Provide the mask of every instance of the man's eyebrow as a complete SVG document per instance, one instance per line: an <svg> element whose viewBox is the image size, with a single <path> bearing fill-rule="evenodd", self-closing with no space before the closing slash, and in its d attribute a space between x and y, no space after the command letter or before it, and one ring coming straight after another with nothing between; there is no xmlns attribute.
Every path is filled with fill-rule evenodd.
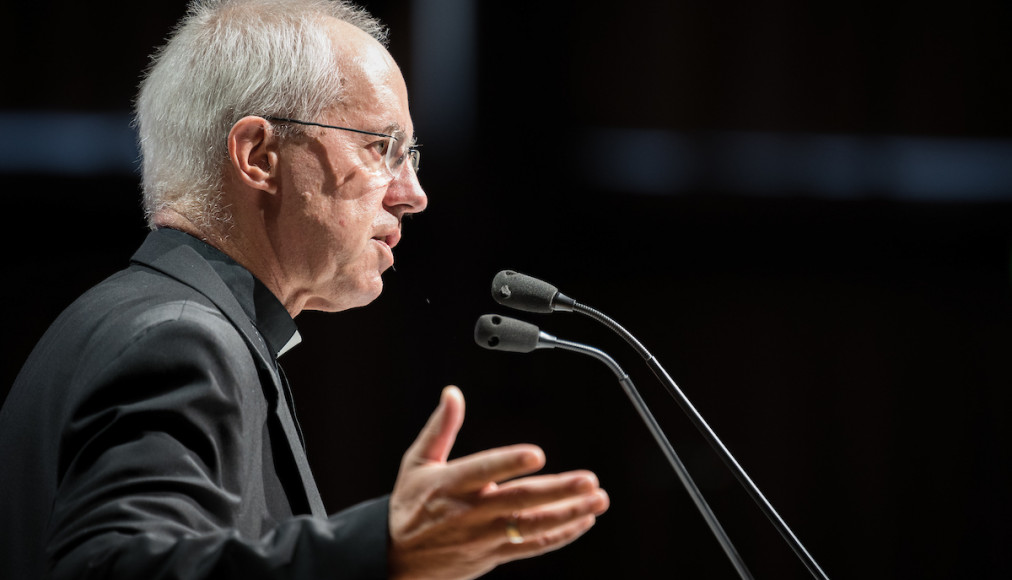
<svg viewBox="0 0 1012 580"><path fill-rule="evenodd" d="M392 135L397 132L400 132L406 135L406 133L399 123L393 122L385 127L383 130L385 133ZM412 144L417 142L416 135L412 135L410 140Z"/></svg>
<svg viewBox="0 0 1012 580"><path fill-rule="evenodd" d="M406 135L399 123L395 122L386 126L382 131L389 135L394 135L398 132ZM418 144L417 135L412 135L407 144L408 148L413 148L419 145Z"/></svg>

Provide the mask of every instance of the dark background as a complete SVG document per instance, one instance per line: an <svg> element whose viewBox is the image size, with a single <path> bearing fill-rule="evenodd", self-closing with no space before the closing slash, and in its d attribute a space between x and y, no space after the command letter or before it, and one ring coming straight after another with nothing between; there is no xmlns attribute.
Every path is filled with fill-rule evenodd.
<svg viewBox="0 0 1012 580"><path fill-rule="evenodd" d="M549 469L592 468L612 497L612 508L583 540L549 556L503 566L493 578L735 578L735 573L607 368L588 358L565 352L503 354L480 350L471 339L474 320L486 312L506 313L488 297L494 273L508 267L546 278L575 299L603 310L633 331L660 360L831 578L1008 578L1010 347L1012 343L1012 190L981 196L950 186L926 199L872 183L831 196L807 184L751 190L723 177L718 155L697 154L697 178L649 193L598 179L601 169L584 144L610 128L660 130L699 144L719 135L843 135L866 141L901 138L1007 147L1012 137L1010 3L853 2L844 4L791 0L731 3L629 0L618 3L478 3L472 19L474 80L463 123L447 129L414 113L424 153L422 176L431 208L408 224L383 296L368 308L335 315L308 313L298 319L305 343L285 357L322 494L332 510L390 490L400 458L450 382L463 387L469 410L454 456L521 440L546 449ZM7 167L1 174L6 195L3 393L46 326L80 292L123 265L144 235L137 176L130 172L56 173ZM126 113L148 55L185 10L182 1L39 2L10 9L4 35L3 113ZM599 346L619 359L634 380L757 578L805 578L804 568L673 402L625 345L586 318L518 314L558 336ZM404 1L366 3L392 30L391 51L401 64L413 94L440 95L414 57L418 15ZM665 164L648 143L634 143L627 153ZM0 136L8 150L32 135L10 131ZM440 109L431 95L423 110Z"/></svg>

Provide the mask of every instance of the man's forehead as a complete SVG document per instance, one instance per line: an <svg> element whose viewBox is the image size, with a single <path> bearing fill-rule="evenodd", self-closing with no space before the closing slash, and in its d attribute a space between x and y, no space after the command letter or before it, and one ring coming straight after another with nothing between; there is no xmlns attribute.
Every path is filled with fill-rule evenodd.
<svg viewBox="0 0 1012 580"><path fill-rule="evenodd" d="M329 33L340 68L345 71L345 75L362 76L374 83L381 83L388 82L389 78L398 68L393 58L382 44L364 31L349 23L335 19L330 18L328 24Z"/></svg>
<svg viewBox="0 0 1012 580"><path fill-rule="evenodd" d="M404 124L410 122L407 110L406 88L398 66L387 50L377 40L358 28L345 22L332 19L330 23L330 33L344 84L342 100L338 107L342 116L355 117L365 117L362 121L370 124L368 129L392 135L397 132L411 136L411 129Z"/></svg>

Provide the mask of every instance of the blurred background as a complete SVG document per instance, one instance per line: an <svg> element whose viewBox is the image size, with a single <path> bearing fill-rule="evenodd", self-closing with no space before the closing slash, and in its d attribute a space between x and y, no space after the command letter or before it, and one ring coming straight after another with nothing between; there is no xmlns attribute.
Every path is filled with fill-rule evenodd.
<svg viewBox="0 0 1012 580"><path fill-rule="evenodd" d="M478 315L504 311L488 295L492 276L505 267L538 276L625 324L654 353L831 578L1009 578L1009 388L1012 384L1012 76L1012 4L1002 0L967 2L660 1L503 3L472 0L366 1L391 28L391 50L407 77L430 209L409 222L383 296L368 308L335 315L307 313L297 319L305 342L285 357L315 473L331 511L390 490L400 459L449 382L463 387L469 411L453 455L521 441L543 446L550 471L592 468L612 497L612 508L583 540L559 552L499 568L489 578L737 578L734 571L607 367L571 352L497 353L475 347L471 330ZM144 236L130 108L140 73L186 7L182 1L90 2L41 1L7 6L0 114L0 175L7 195L3 396L44 328L81 292L123 266ZM628 371L756 578L807 578L807 571L634 353L602 327L575 314L515 315L553 334L604 348Z"/></svg>

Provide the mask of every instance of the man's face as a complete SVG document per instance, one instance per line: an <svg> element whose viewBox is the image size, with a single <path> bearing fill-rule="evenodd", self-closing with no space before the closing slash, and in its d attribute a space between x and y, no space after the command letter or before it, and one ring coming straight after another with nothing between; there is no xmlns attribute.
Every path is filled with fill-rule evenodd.
<svg viewBox="0 0 1012 580"><path fill-rule="evenodd" d="M424 210L427 200L410 163L405 163L393 177L381 159L388 139L341 130L311 127L305 137L292 138L279 149L279 188L281 200L274 238L285 275L303 309L337 311L367 304L379 296L383 286L381 274L394 263L392 249L399 242L403 216ZM346 79L346 95L340 107L310 121L386 134L401 131L411 139L413 128L408 110L406 86L398 68L386 50L368 35L345 23L334 22L332 33Z"/></svg>

